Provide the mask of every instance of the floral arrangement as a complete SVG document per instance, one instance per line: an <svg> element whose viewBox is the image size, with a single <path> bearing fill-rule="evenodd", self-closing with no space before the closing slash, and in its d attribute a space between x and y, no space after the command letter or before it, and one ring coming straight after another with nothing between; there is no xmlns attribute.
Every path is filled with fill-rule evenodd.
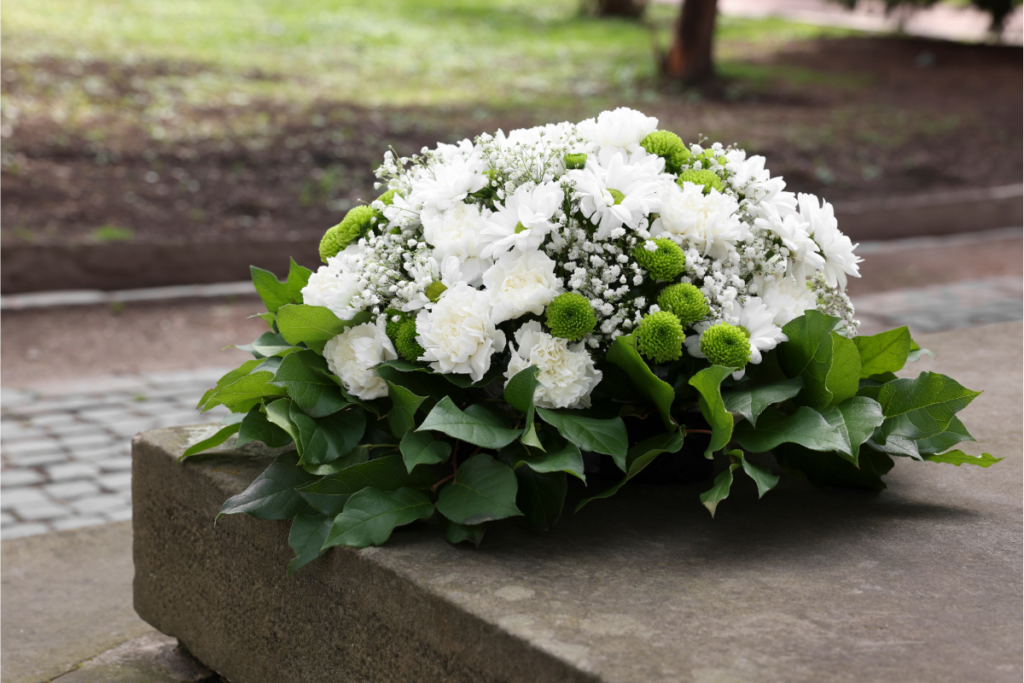
<svg viewBox="0 0 1024 683"><path fill-rule="evenodd" d="M782 472L819 484L881 488L895 457L988 467L997 458L970 456L952 447L972 437L954 414L978 395L943 375L927 372L911 380L893 374L923 353L904 328L858 337L853 307L844 292L848 277L859 277L855 245L840 231L831 206L814 196L787 192L782 178L770 176L763 158L722 144L689 145L641 112L622 108L576 124L564 123L477 137L403 159L388 151L376 173L383 193L368 205L355 207L323 236L319 251L324 263L315 273L293 263L285 281L257 267L251 270L270 331L243 348L255 357L223 377L198 403L205 410L222 404L233 412L215 435L185 451L191 457L238 434L237 445L254 441L285 450L248 489L225 503L220 514L246 512L260 519L292 519L290 573L334 545L382 545L397 526L435 518L449 541L480 543L487 522L518 516L534 528L551 528L563 510L568 476L587 482L585 458L609 458L620 473L618 482L579 503L611 495L656 459L679 457L691 434L699 434L704 457L722 456L722 469L699 499L713 515L739 472L753 479L761 496L776 485Z"/></svg>

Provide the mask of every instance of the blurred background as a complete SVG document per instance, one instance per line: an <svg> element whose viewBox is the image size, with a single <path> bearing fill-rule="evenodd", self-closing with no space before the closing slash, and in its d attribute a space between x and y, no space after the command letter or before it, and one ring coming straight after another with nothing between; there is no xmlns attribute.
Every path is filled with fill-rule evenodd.
<svg viewBox="0 0 1024 683"><path fill-rule="evenodd" d="M836 205L841 227L862 244L864 277L849 287L866 332L905 323L918 333L1021 318L1022 20L1020 0L667 0L8 0L3 9L0 85L2 290L3 487L39 487L46 500L3 511L3 538L124 517L127 436L149 426L203 421L189 407L224 368L247 356L227 346L249 342L266 329L245 279L249 262L284 273L290 256L315 269L318 239L353 206L375 197L373 171L389 146L401 154L490 131L586 117L619 105L642 109L688 141L722 141L762 155L793 191L815 192ZM90 491L108 503L82 504Z"/></svg>

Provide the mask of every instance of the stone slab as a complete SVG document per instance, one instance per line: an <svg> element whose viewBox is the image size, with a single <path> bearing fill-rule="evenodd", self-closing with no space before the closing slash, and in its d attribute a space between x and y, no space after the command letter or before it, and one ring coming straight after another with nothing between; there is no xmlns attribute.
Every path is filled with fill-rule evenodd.
<svg viewBox="0 0 1024 683"><path fill-rule="evenodd" d="M132 606L131 584L133 575L131 527L129 521L6 541L2 542L2 619L0 623L0 647L3 653L0 677L4 683L41 683L72 670L82 662L141 635L153 632L152 628L138 617Z"/></svg>
<svg viewBox="0 0 1024 683"><path fill-rule="evenodd" d="M221 679L199 662L179 644L177 640L156 632L151 631L103 653L85 662L81 666L59 678L59 683L220 683Z"/></svg>
<svg viewBox="0 0 1024 683"><path fill-rule="evenodd" d="M433 528L400 529L383 548L334 550L287 579L287 522L260 522L239 514L211 523L223 499L242 490L257 474L266 460L219 456L178 467L173 458L207 429L153 430L134 441L135 606L154 627L181 640L202 661L236 683L299 681L692 681L696 683L860 681L1020 681L1022 673L1022 409L1021 326L1020 322L924 336L919 341L937 353L911 369L943 371L984 392L962 415L980 441L965 450L1007 456L991 469L899 461L882 493L815 489L799 481L788 481L759 501L751 483L740 479L713 521L695 499L704 485L678 487L632 486L563 520L552 535L530 534L513 523L492 525L480 549L449 546Z"/></svg>

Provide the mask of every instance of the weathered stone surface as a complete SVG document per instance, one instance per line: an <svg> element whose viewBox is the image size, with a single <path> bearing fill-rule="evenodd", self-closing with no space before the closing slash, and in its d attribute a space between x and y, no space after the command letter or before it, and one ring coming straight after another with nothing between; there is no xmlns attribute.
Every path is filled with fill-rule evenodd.
<svg viewBox="0 0 1024 683"><path fill-rule="evenodd" d="M987 390L962 415L980 441L964 450L1008 456L990 469L898 461L882 494L817 489L791 480L758 502L753 485L740 479L713 521L695 499L704 485L678 487L634 486L564 519L552 535L533 535L510 523L493 525L480 549L448 546L432 528L400 530L384 548L333 551L287 580L287 524L233 516L211 523L223 499L245 488L266 461L217 457L177 467L173 460L197 434L161 429L138 436L134 446L135 604L139 614L161 631L180 638L198 658L236 683L271 681L685 681L706 682L884 681L1020 681L1022 649L1021 590L1022 478L1021 323L932 335L919 340L939 356L919 362L909 374L928 368L952 374L968 387Z"/></svg>
<svg viewBox="0 0 1024 683"><path fill-rule="evenodd" d="M206 683L219 678L180 646L176 639L154 632L149 632L87 661L73 671L60 677L58 683Z"/></svg>
<svg viewBox="0 0 1024 683"><path fill-rule="evenodd" d="M2 542L2 625L0 629L3 655L2 683L41 683L69 671L83 661L152 630L133 610L130 590L133 572L131 549L132 538L128 521Z"/></svg>

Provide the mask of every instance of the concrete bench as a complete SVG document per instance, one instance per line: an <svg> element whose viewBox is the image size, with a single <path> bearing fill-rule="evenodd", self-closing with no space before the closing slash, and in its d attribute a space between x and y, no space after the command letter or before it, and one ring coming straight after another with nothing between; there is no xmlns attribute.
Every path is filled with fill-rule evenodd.
<svg viewBox="0 0 1024 683"><path fill-rule="evenodd" d="M577 515L567 513L552 534L536 536L511 523L491 525L481 548L448 546L436 529L420 526L397 531L383 548L335 549L287 579L289 522L261 522L240 514L212 522L223 501L246 487L268 462L259 452L211 457L177 466L175 459L209 427L156 430L136 436L133 451L135 609L153 627L180 640L201 661L235 683L302 681L694 681L700 683L827 681L1017 681L1021 679L1022 470L1021 323L931 335L921 341L939 357L918 362L911 374L930 368L951 374L968 387L987 390L962 415L980 442L965 449L1008 457L989 469L899 461L883 493L814 489L800 481L785 482L758 502L753 486L739 480L713 521L695 499L706 484L682 487L628 486L614 498L594 502Z"/></svg>

